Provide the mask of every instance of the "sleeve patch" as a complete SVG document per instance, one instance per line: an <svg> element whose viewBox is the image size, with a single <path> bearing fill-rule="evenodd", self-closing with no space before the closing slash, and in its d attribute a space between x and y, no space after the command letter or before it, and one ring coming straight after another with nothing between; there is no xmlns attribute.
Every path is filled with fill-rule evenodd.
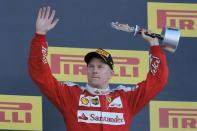
<svg viewBox="0 0 197 131"><path fill-rule="evenodd" d="M160 59L157 57L151 55L150 58L150 70L153 75L155 75L156 74L160 63Z"/></svg>
<svg viewBox="0 0 197 131"><path fill-rule="evenodd" d="M43 45L42 48L42 62L45 64L47 64L47 47L46 49Z"/></svg>

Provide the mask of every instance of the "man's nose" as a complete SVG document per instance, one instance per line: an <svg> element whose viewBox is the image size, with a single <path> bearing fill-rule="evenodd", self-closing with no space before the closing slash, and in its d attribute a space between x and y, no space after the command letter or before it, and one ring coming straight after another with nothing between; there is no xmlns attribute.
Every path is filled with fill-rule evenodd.
<svg viewBox="0 0 197 131"><path fill-rule="evenodd" d="M98 73L98 68L94 67L93 69L93 73L96 73L94 74Z"/></svg>

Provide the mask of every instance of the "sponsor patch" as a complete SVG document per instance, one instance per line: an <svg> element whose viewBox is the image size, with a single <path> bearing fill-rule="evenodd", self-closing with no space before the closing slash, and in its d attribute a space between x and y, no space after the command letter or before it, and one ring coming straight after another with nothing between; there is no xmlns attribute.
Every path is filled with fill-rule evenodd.
<svg viewBox="0 0 197 131"><path fill-rule="evenodd" d="M112 99L110 96L107 96L106 98L108 103L111 103Z"/></svg>
<svg viewBox="0 0 197 131"><path fill-rule="evenodd" d="M109 107L111 107L122 108L123 106L122 107L122 102L120 97L121 96L117 97L114 99L113 100L109 105Z"/></svg>
<svg viewBox="0 0 197 131"><path fill-rule="evenodd" d="M99 96L89 96L81 95L79 101L79 106L95 107L100 107L100 103Z"/></svg>
<svg viewBox="0 0 197 131"><path fill-rule="evenodd" d="M42 62L45 64L47 64L47 47L46 49L43 45L42 48Z"/></svg>
<svg viewBox="0 0 197 131"><path fill-rule="evenodd" d="M106 112L96 111L79 110L78 110L77 115L78 122L93 123L101 124L116 125L125 125L124 116L123 118L123 113Z"/></svg>
<svg viewBox="0 0 197 131"><path fill-rule="evenodd" d="M151 55L150 62L151 63L150 66L150 70L153 75L155 75L156 74L160 63L160 59L157 57Z"/></svg>

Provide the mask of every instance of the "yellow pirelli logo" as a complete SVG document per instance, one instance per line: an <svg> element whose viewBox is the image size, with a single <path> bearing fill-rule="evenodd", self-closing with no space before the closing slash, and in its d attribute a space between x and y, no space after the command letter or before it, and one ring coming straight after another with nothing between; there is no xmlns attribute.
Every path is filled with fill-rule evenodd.
<svg viewBox="0 0 197 131"><path fill-rule="evenodd" d="M192 131L197 130L197 102L178 102L156 101L152 101L150 104L150 115L151 131Z"/></svg>
<svg viewBox="0 0 197 131"><path fill-rule="evenodd" d="M8 130L31 130L42 131L42 114L41 97L35 96L25 96L7 95L0 95L0 131L1 129Z"/></svg>
<svg viewBox="0 0 197 131"><path fill-rule="evenodd" d="M95 51L95 49L75 48L69 48L53 47L49 47L48 52L48 61L50 65L53 75L60 81L84 82L87 82L87 74L86 70L87 66L85 62L84 61L84 55L91 51ZM114 62L115 66L114 67L115 74L111 81L111 83L112 83L135 84L140 81L144 80L146 78L146 74L148 71L149 65L148 52L146 51L139 51L117 50L108 50L112 55Z"/></svg>
<svg viewBox="0 0 197 131"><path fill-rule="evenodd" d="M181 36L190 37L197 37L197 4L192 4L174 3L162 3L148 2L148 28L154 32L159 33L161 32L162 28L167 26L171 27L175 27L180 29L181 31Z"/></svg>

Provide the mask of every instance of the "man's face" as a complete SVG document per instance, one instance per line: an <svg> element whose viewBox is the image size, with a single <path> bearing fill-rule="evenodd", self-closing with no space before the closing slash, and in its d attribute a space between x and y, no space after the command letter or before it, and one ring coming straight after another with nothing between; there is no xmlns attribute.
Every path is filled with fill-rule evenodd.
<svg viewBox="0 0 197 131"><path fill-rule="evenodd" d="M95 58L93 58L89 63L87 67L87 71L88 83L90 86L97 88L104 88L108 85L109 81L112 77L114 73L113 69L112 71L111 69L107 64L103 63L101 59Z"/></svg>

